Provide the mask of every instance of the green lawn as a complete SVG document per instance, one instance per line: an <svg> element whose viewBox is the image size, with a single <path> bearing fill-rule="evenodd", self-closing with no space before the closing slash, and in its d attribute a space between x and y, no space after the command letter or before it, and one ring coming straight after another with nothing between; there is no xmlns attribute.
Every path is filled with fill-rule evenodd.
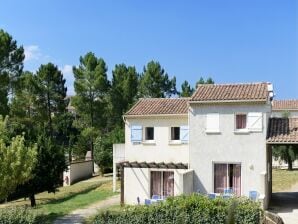
<svg viewBox="0 0 298 224"><path fill-rule="evenodd" d="M49 223L56 218L67 214L76 209L83 208L91 204L105 199L113 195L115 195L112 191L112 181L108 178L97 177L87 182L82 182L75 184L71 186L63 187L59 188L59 191L55 194L49 194L45 192L36 195L37 203L37 207L33 211L45 217L45 223ZM14 206L29 205L31 201L20 199L0 206L1 207Z"/></svg>
<svg viewBox="0 0 298 224"><path fill-rule="evenodd" d="M289 170L279 169L273 169L272 172L272 188L273 192L286 191L296 184L298 184L298 170L288 171ZM298 189L297 190L298 192Z"/></svg>

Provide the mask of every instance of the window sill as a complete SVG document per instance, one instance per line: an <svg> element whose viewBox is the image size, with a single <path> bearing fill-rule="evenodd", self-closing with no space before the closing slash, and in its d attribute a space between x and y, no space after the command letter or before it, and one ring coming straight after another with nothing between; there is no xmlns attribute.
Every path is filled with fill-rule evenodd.
<svg viewBox="0 0 298 224"><path fill-rule="evenodd" d="M220 130L205 130L205 133L208 134L221 134Z"/></svg>
<svg viewBox="0 0 298 224"><path fill-rule="evenodd" d="M143 141L142 144L145 145L156 145L156 142L153 140L149 140L147 141Z"/></svg>
<svg viewBox="0 0 298 224"><path fill-rule="evenodd" d="M247 129L241 129L237 130L234 130L234 134L250 134L250 131Z"/></svg>
<svg viewBox="0 0 298 224"><path fill-rule="evenodd" d="M182 145L183 143L179 140L170 140L168 144L171 145Z"/></svg>

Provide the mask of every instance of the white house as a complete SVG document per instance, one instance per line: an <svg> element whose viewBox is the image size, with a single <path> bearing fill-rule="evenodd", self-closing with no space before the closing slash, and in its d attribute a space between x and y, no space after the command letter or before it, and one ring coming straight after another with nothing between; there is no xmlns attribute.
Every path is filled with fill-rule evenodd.
<svg viewBox="0 0 298 224"><path fill-rule="evenodd" d="M124 115L125 129L125 144L122 145L121 160L117 162L121 172L121 202L128 204L144 203L144 200L150 198L154 195L167 196L173 196L181 194L189 194L193 192L208 193L223 193L224 189L231 188L235 194L248 196L249 192L253 190L258 192L263 205L267 208L271 190L271 144L279 144L288 141L281 129L275 128L284 124L282 117L278 119L271 118L273 90L271 83L251 83L247 84L223 84L199 85L193 95L189 98L161 99L141 99ZM286 133L294 138L290 141L298 143L298 130ZM296 125L296 120L293 120L292 124ZM119 144L116 149L119 153ZM114 158L118 157L114 152Z"/></svg>

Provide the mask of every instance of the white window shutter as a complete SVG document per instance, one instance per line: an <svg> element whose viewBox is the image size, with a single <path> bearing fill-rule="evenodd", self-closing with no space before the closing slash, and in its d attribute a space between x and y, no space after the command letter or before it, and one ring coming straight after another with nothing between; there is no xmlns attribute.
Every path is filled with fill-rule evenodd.
<svg viewBox="0 0 298 224"><path fill-rule="evenodd" d="M262 113L260 112L250 112L249 114L248 112L247 119L247 126L250 131L258 131L256 132L262 131L263 125Z"/></svg>
<svg viewBox="0 0 298 224"><path fill-rule="evenodd" d="M180 139L182 143L188 143L189 139L189 127L187 126L181 126L180 129Z"/></svg>
<svg viewBox="0 0 298 224"><path fill-rule="evenodd" d="M207 114L206 125L206 130L209 131L219 131L219 113L209 113L211 114Z"/></svg>
<svg viewBox="0 0 298 224"><path fill-rule="evenodd" d="M131 126L131 142L136 143L138 143L142 141L142 126Z"/></svg>

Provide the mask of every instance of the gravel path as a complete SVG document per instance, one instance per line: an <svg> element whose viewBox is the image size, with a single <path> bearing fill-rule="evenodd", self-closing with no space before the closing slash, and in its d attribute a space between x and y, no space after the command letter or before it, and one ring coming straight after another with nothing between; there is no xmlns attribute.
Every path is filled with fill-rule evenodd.
<svg viewBox="0 0 298 224"><path fill-rule="evenodd" d="M118 195L114 196L113 196L107 199L93 204L85 208L75 210L69 214L54 221L54 224L83 224L85 219L89 217L97 214L100 209L104 209L114 205L116 205L120 203L120 196Z"/></svg>

